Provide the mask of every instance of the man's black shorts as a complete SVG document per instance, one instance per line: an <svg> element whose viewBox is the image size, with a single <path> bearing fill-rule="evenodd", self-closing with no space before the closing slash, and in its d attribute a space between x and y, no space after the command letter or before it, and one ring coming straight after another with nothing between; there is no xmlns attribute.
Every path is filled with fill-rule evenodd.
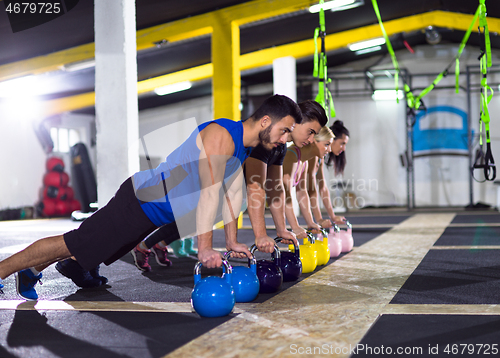
<svg viewBox="0 0 500 358"><path fill-rule="evenodd" d="M135 194L131 178L128 178L120 187L113 198L104 206L84 221L79 228L64 234L64 240L70 252L84 269L91 270L103 261L107 266L127 253L157 228L149 219L142 210Z"/></svg>

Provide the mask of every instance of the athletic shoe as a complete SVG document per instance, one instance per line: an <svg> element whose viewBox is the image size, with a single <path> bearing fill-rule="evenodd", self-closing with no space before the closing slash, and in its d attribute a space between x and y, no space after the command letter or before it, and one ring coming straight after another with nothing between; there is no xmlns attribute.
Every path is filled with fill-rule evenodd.
<svg viewBox="0 0 500 358"><path fill-rule="evenodd" d="M191 255L195 255L199 252L195 249L194 248L194 238L192 237L191 237L184 239L185 241L184 249L187 254Z"/></svg>
<svg viewBox="0 0 500 358"><path fill-rule="evenodd" d="M161 247L157 244L156 244L152 247L151 252L153 252L156 259L156 262L161 266L172 266L172 262L167 257L167 251L166 247Z"/></svg>
<svg viewBox="0 0 500 358"><path fill-rule="evenodd" d="M147 272L151 271L151 267L148 262L149 261L149 257L151 254L151 250L145 249L140 248L138 244L134 249L130 251L134 259L135 266L141 270Z"/></svg>
<svg viewBox="0 0 500 358"><path fill-rule="evenodd" d="M89 271L90 274L93 278L101 280L102 284L103 285L107 283L108 281L109 280L105 277L100 275L99 271L100 267L100 265L97 266L97 267Z"/></svg>
<svg viewBox="0 0 500 358"><path fill-rule="evenodd" d="M174 255L178 258L187 257L189 257L189 254L185 252L184 247L184 241L183 239L179 239L175 241L171 243L170 242L170 246L173 251Z"/></svg>
<svg viewBox="0 0 500 358"><path fill-rule="evenodd" d="M58 262L55 267L57 271L66 277L70 279L78 286L82 288L88 288L97 287L101 285L102 283L101 279L95 278L91 276L90 272L86 270L76 261L70 258Z"/></svg>
<svg viewBox="0 0 500 358"><path fill-rule="evenodd" d="M42 283L40 280L42 278L42 273L36 276L32 273L31 269L26 269L19 272L15 274L16 281L16 285L17 293L20 297L24 299L33 301L39 299L34 287L39 281L41 285Z"/></svg>

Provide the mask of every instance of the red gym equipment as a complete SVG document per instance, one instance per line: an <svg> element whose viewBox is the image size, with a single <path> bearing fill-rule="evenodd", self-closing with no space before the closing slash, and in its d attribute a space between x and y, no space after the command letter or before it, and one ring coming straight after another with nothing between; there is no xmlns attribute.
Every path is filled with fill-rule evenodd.
<svg viewBox="0 0 500 358"><path fill-rule="evenodd" d="M69 217L73 211L82 209L79 201L74 198L74 190L68 184L70 179L68 174L64 170L64 163L62 159L58 157L53 156L47 159L46 164L47 173L43 176L43 182L44 186L42 192L42 197L37 206L39 214L43 217Z"/></svg>

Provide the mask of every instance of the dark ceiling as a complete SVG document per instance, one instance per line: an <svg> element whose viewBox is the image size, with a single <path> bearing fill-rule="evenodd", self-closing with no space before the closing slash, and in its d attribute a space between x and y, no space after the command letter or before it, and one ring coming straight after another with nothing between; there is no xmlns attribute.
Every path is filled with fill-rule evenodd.
<svg viewBox="0 0 500 358"><path fill-rule="evenodd" d="M72 0L76 5L63 16L39 26L13 33L4 6L0 3L0 66L18 61L52 53L94 41L93 9L93 0ZM312 38L315 29L318 25L318 15L303 11L269 20L243 26L241 30L241 53L245 54L256 50ZM210 36L206 36L138 52L138 79L142 80L210 62ZM231 0L191 0L184 2L173 0L136 0L137 30L247 2ZM479 4L478 0L378 0L383 22L434 10L440 10L468 14L474 14ZM55 89L45 98L55 98L93 91L94 87L94 72L93 68L70 73L57 70L49 75ZM329 34L378 23L370 0L365 0L365 5L354 9L340 12L326 12L326 32ZM145 109L211 93L211 86L208 80L204 83L181 93L162 97L145 95L139 98L139 109ZM387 52L384 45L382 50L375 54L356 56L348 50L338 50L328 54L328 66L335 66L374 55L374 61ZM405 48L404 39L411 46L426 44L425 34L420 32L392 36L390 41L396 50ZM271 69L242 74L242 89L251 84L268 83L272 81ZM463 39L464 32L441 29L442 42L458 43ZM297 76L310 76L312 72L312 58L297 60ZM500 18L500 0L486 0L489 17ZM479 45L479 36L474 32L469 41L473 45ZM493 47L500 48L500 39L493 33L492 40Z"/></svg>

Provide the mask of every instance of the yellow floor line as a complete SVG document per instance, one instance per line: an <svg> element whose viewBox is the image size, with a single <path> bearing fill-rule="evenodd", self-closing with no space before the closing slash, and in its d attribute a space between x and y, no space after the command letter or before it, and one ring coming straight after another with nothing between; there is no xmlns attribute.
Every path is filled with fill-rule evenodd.
<svg viewBox="0 0 500 358"><path fill-rule="evenodd" d="M353 229L360 228L391 228L397 225L398 224L354 224L352 225ZM274 230L277 228L273 225L266 225L266 230ZM243 226L239 228L241 229L250 230L253 228L250 226ZM290 229L289 226L288 229Z"/></svg>
<svg viewBox="0 0 500 358"><path fill-rule="evenodd" d="M68 301L46 300L33 301L15 300L0 300L0 310L45 310L68 311L108 311L131 312L162 312L181 313L179 312L189 313L193 312L190 302L144 302L102 301ZM237 303L232 313L241 313L255 308L258 303Z"/></svg>
<svg viewBox="0 0 500 358"><path fill-rule="evenodd" d="M470 304L457 305L443 304L389 304L383 310L382 314L418 314L441 315L445 314L452 315L456 314L459 315L500 315L500 305L490 304L491 305L485 304L476 305Z"/></svg>
<svg viewBox="0 0 500 358"><path fill-rule="evenodd" d="M499 227L500 225L500 223L453 223L455 224L450 224L449 227Z"/></svg>
<svg viewBox="0 0 500 358"><path fill-rule="evenodd" d="M495 249L500 249L500 245L475 245L467 246L463 245L465 246L434 246L430 248L433 250L468 250Z"/></svg>

